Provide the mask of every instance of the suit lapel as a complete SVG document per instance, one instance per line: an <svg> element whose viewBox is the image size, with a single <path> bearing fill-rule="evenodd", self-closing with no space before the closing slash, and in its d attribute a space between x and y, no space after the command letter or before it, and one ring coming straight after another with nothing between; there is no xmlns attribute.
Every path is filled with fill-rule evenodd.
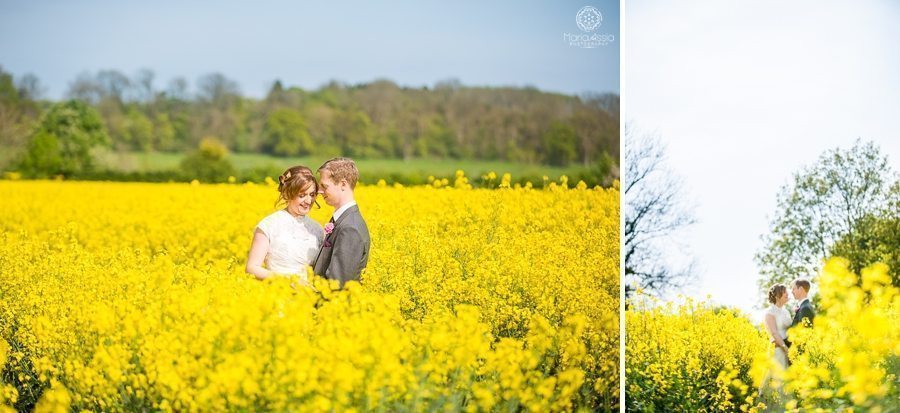
<svg viewBox="0 0 900 413"><path fill-rule="evenodd" d="M324 239L323 244L320 248L314 262L317 263L321 257L323 251L325 247L325 242L331 241L332 238L341 222L343 222L346 218L346 217L352 213L358 213L358 205L353 205L342 213L340 217L334 222L334 227L331 233L327 234Z"/></svg>
<svg viewBox="0 0 900 413"><path fill-rule="evenodd" d="M331 235L334 231L334 229L333 228L331 233L327 233L323 239L323 243L320 247L318 251L315 259L313 262L314 271L315 271L320 259L326 243L328 242ZM333 216L329 221L329 223L334 223L334 221Z"/></svg>
<svg viewBox="0 0 900 413"><path fill-rule="evenodd" d="M335 228L337 228L340 224L342 222L352 213L357 213L358 209L358 205L353 205L342 213L340 217L335 221Z"/></svg>

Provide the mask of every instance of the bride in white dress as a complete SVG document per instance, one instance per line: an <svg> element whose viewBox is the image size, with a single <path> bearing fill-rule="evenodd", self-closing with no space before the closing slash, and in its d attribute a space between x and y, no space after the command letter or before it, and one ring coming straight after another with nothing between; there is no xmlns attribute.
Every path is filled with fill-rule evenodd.
<svg viewBox="0 0 900 413"><path fill-rule="evenodd" d="M775 284L768 290L768 300L771 305L766 309L764 323L767 331L770 337L770 341L775 347L773 356L774 360L773 364L778 366L782 369L789 367L787 337L787 330L791 326L792 320L790 312L784 307L788 300L787 287L783 284ZM759 395L763 397L764 389L767 387L772 376L772 372L769 372L764 379L759 389ZM778 386L777 391L780 399L783 399L782 389Z"/></svg>
<svg viewBox="0 0 900 413"><path fill-rule="evenodd" d="M787 287L782 284L776 284L769 288L768 299L770 305L765 314L765 326L770 336L770 340L775 346L774 358L776 362L784 368L788 368L788 347L785 340L787 339L787 329L791 326L792 320L790 312L784 307L788 300Z"/></svg>
<svg viewBox="0 0 900 413"><path fill-rule="evenodd" d="M280 195L276 205L284 201L285 207L267 216L256 226L247 261L246 272L261 280L280 275L297 275L303 283L307 283L307 266L312 264L325 236L323 227L308 216L318 191L318 185L312 171L304 166L296 166L288 169L280 176L278 189Z"/></svg>

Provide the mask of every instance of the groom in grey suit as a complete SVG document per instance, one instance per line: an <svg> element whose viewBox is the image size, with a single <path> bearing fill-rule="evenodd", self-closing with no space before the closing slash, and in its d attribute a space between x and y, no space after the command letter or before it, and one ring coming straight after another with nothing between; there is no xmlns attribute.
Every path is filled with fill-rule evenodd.
<svg viewBox="0 0 900 413"><path fill-rule="evenodd" d="M354 199L354 189L359 177L359 173L353 161L348 158L334 158L324 163L318 170L320 176L319 191L327 204L335 208L333 216L325 228L326 234L324 242L313 264L315 274L339 281L341 288L349 281L358 281L367 264L370 248L370 238L367 226Z"/></svg>

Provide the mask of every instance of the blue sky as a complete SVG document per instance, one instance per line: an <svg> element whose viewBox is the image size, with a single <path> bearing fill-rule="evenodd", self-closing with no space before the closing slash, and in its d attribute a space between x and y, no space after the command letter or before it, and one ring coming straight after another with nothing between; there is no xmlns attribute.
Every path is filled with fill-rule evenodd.
<svg viewBox="0 0 900 413"><path fill-rule="evenodd" d="M754 305L762 301L763 293L757 285L759 271L752 257L764 245L760 238L776 210L776 196L781 186L790 182L792 173L814 163L822 152L837 147L849 148L857 138L875 142L888 157L895 172L900 170L900 42L900 2L885 0L842 2L757 0L751 2L638 0L627 2L623 10L623 118L642 130L657 134L668 147L669 168L684 179L686 200L696 205L697 224L673 237L690 250L698 265L698 283L682 292L756 313Z"/></svg>
<svg viewBox="0 0 900 413"><path fill-rule="evenodd" d="M130 76L145 67L156 72L156 88L164 88L171 78L183 75L192 85L199 76L216 71L238 82L245 95L261 97L275 79L310 89L334 79L349 83L365 82L384 77L403 85L424 86L452 77L466 85L511 86L531 85L543 90L574 94L589 92L619 92L619 19L618 0L475 2L402 1L385 3L357 1L335 3L282 1L237 2L189 1L15 1L0 0L0 66L17 77L29 72L39 76L48 97L59 98L79 73L115 68ZM580 33L574 18L579 9L590 4L603 13L603 23L597 32L615 34L615 42L595 49L572 48L563 38L563 32Z"/></svg>

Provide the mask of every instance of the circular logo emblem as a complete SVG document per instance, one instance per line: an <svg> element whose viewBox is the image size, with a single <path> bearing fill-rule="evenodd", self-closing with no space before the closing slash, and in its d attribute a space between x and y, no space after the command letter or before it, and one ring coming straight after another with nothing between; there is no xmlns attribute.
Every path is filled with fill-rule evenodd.
<svg viewBox="0 0 900 413"><path fill-rule="evenodd" d="M599 10L591 6L586 6L579 10L576 16L576 23L580 29L586 32L590 32L595 30L602 24L602 15Z"/></svg>

